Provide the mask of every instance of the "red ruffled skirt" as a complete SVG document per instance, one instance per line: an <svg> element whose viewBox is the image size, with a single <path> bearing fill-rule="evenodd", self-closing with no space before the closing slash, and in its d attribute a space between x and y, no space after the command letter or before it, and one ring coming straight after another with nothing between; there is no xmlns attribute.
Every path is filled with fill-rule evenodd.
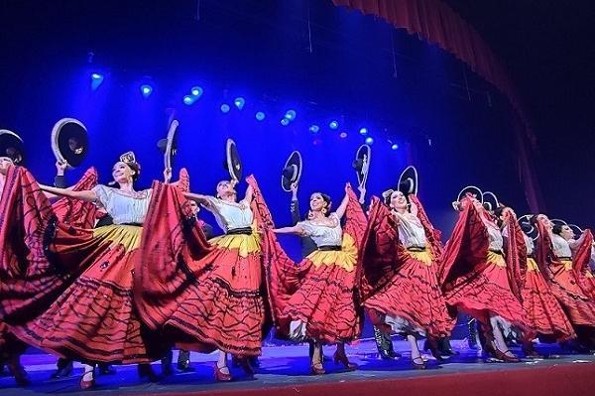
<svg viewBox="0 0 595 396"><path fill-rule="evenodd" d="M572 267L572 262L567 260L563 260L559 262L552 262L549 267L550 277L550 285L552 292L564 309L571 323L576 326L577 325L595 327L595 301L589 298L579 284Z"/></svg>
<svg viewBox="0 0 595 396"><path fill-rule="evenodd" d="M142 227L123 225L111 225L92 230L80 230L74 235L58 228L51 247L52 254L62 262L77 262L85 269L52 305L34 320L21 327L14 328L15 334L27 343L68 358L94 362L138 363L147 362L161 358L167 350L165 343L141 324L133 300L133 272L141 237Z"/></svg>
<svg viewBox="0 0 595 396"><path fill-rule="evenodd" d="M262 288L262 269L259 244L257 235L225 235L209 241L216 247L208 255L198 262L186 262L192 281L181 291L173 309L164 324L165 328L176 329L185 335L177 341L178 346L204 352L210 352L217 349L239 356L257 356L261 354L261 349L265 316L264 292ZM183 340L189 336L188 342Z"/></svg>
<svg viewBox="0 0 595 396"><path fill-rule="evenodd" d="M523 302L523 306L529 325L534 332L540 335L552 336L556 339L560 341L571 339L577 337L569 321L560 304L552 293L545 279L541 273L534 259L528 257L527 262L527 270L525 278L525 282L521 290Z"/></svg>
<svg viewBox="0 0 595 396"><path fill-rule="evenodd" d="M36 181L25 168L10 168L6 178L10 188L4 192L0 206L4 219L0 224L0 239L2 243L0 270L0 312L13 334L28 344L65 357L81 360L105 362L148 362L163 356L167 346L139 322L132 300L132 274L141 234L141 228L132 226L111 226L94 229L80 228L73 224L86 224L92 211L79 203L71 205L63 201L60 209L54 209L40 190ZM64 217L64 213L70 213L69 217Z"/></svg>
<svg viewBox="0 0 595 396"><path fill-rule="evenodd" d="M356 303L356 268L358 251L353 238L348 234L343 234L342 251L316 251L312 253L293 269L300 280L296 292L289 297L279 319L283 321L301 321L306 323L305 337L327 344L352 341L360 335L362 323L361 316L361 310Z"/></svg>
<svg viewBox="0 0 595 396"><path fill-rule="evenodd" d="M475 274L464 282L460 282L451 290L446 291L445 296L448 304L457 308L484 323L489 323L489 315L499 316L513 325L523 329L527 329L527 320L521 303L512 291L508 277L506 263L503 256L489 251L485 264L483 271Z"/></svg>
<svg viewBox="0 0 595 396"><path fill-rule="evenodd" d="M592 301L595 301L595 277L592 272L588 268L584 273L580 275L580 279L579 280L582 287L586 294L590 297Z"/></svg>
<svg viewBox="0 0 595 396"><path fill-rule="evenodd" d="M445 299L438 284L434 265L430 253L426 251L422 252L407 252L405 261L388 285L371 297L366 300L364 304L374 324L385 331L411 332L438 338L449 336L455 323L448 313Z"/></svg>
<svg viewBox="0 0 595 396"><path fill-rule="evenodd" d="M185 212L185 200L180 191L171 186L155 184L153 195L156 206L148 213L145 225L152 230L143 237L143 258L135 273L138 286L135 293L143 320L150 328L162 330L166 336L180 348L203 352L211 352L218 349L240 357L260 355L267 311L265 307L265 289L263 285L263 267L259 236L255 233L227 235L212 239L207 243L197 222ZM167 241L163 241L163 234L172 236Z"/></svg>

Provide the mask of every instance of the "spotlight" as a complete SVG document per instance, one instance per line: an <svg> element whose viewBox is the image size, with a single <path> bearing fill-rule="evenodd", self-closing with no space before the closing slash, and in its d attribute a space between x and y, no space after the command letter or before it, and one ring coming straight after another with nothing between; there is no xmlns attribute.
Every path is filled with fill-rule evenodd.
<svg viewBox="0 0 595 396"><path fill-rule="evenodd" d="M229 105L224 103L225 104L222 104L220 108L221 112L226 113L228 113L230 111L230 107Z"/></svg>
<svg viewBox="0 0 595 396"><path fill-rule="evenodd" d="M288 120L289 121L293 121L296 117L297 114L295 110L289 109L285 114L284 118Z"/></svg>
<svg viewBox="0 0 595 396"><path fill-rule="evenodd" d="M318 133L320 129L321 128L317 125L311 125L309 129L310 132L314 134Z"/></svg>
<svg viewBox="0 0 595 396"><path fill-rule="evenodd" d="M398 144L392 144L391 149L394 150L398 150L399 147Z"/></svg>
<svg viewBox="0 0 595 396"><path fill-rule="evenodd" d="M104 79L104 77L102 74L94 72L94 73L91 74L91 87L94 92L102 83Z"/></svg>
<svg viewBox="0 0 595 396"><path fill-rule="evenodd" d="M255 116L258 121L262 121L264 120L266 116L265 117L265 113L258 111L260 112L257 112Z"/></svg>
<svg viewBox="0 0 595 396"><path fill-rule="evenodd" d="M203 91L202 87L198 86L196 86L191 89L191 94L197 99L201 97L203 93Z"/></svg>
<svg viewBox="0 0 595 396"><path fill-rule="evenodd" d="M189 106L193 104L196 98L191 95L185 95L183 99L183 102L184 104Z"/></svg>
<svg viewBox="0 0 595 396"><path fill-rule="evenodd" d="M341 132L339 136L341 137L339 138L346 138L348 136L347 132Z"/></svg>
<svg viewBox="0 0 595 396"><path fill-rule="evenodd" d="M280 121L281 125L286 126L291 122L286 118L284 118Z"/></svg>
<svg viewBox="0 0 595 396"><path fill-rule="evenodd" d="M141 94L142 94L144 98L148 98L152 93L153 89L152 86L151 86L147 84L143 84L140 88Z"/></svg>
<svg viewBox="0 0 595 396"><path fill-rule="evenodd" d="M242 97L236 97L238 98L234 99L234 104L238 110L242 110L245 104L245 99Z"/></svg>
<svg viewBox="0 0 595 396"><path fill-rule="evenodd" d="M368 131L367 128L364 127L360 129L359 132L362 135L367 135Z"/></svg>
<svg viewBox="0 0 595 396"><path fill-rule="evenodd" d="M369 145L372 145L374 143L374 139L372 137L368 137L365 139L365 143Z"/></svg>
<svg viewBox="0 0 595 396"><path fill-rule="evenodd" d="M334 130L338 129L339 125L340 124L336 121L331 121L329 124L329 128L333 130Z"/></svg>

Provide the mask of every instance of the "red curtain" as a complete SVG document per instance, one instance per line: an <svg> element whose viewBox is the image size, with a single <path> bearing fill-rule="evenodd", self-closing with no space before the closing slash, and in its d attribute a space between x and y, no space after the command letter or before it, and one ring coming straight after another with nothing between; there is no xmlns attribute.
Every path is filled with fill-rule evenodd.
<svg viewBox="0 0 595 396"><path fill-rule="evenodd" d="M447 5L439 0L332 0L336 6L343 6L358 10L363 13L378 16L398 28L402 28L428 42L434 44L447 51L469 66L476 73L487 81L492 84L506 96L517 115L515 119L523 136L517 136L517 142L520 170L519 174L524 187L527 201L532 212L537 213L543 208L539 187L536 181L527 150L527 142L534 148L536 140L521 106L520 100L510 79L503 65L475 29L465 21Z"/></svg>

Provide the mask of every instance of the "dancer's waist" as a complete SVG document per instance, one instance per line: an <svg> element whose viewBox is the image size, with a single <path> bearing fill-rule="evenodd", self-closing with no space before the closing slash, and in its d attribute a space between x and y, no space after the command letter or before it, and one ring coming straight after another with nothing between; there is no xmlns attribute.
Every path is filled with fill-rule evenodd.
<svg viewBox="0 0 595 396"><path fill-rule="evenodd" d="M337 245L326 245L324 246L319 246L318 245L317 250L322 251L341 251L342 249L342 247Z"/></svg>
<svg viewBox="0 0 595 396"><path fill-rule="evenodd" d="M226 234L229 235L251 235L253 232L251 227L239 227L241 228L236 228L227 230Z"/></svg>

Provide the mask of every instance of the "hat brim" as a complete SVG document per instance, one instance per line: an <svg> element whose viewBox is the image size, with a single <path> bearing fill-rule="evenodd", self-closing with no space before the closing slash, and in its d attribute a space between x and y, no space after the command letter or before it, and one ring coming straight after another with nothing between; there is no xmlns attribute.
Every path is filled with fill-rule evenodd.
<svg viewBox="0 0 595 396"><path fill-rule="evenodd" d="M532 215L524 215L520 217L519 217L517 221L521 227L522 231L530 238L536 241L538 237L538 232L537 228L533 226L530 221ZM526 230L521 226L526 225L527 230Z"/></svg>
<svg viewBox="0 0 595 396"><path fill-rule="evenodd" d="M404 169L400 176L398 180L397 188L405 195L413 194L417 196L419 187L418 180L418 172L414 166L409 166Z"/></svg>
<svg viewBox="0 0 595 396"><path fill-rule="evenodd" d="M12 131L3 129L0 132L0 157L5 157L10 158L15 165L23 165L25 158L24 149L24 145L23 141L19 135Z"/></svg>
<svg viewBox="0 0 595 396"><path fill-rule="evenodd" d="M69 168L76 168L82 163L88 152L89 148L89 142L87 130L84 124L79 120L72 118L63 118L56 123L52 130L52 149L57 161L67 164Z"/></svg>
<svg viewBox="0 0 595 396"><path fill-rule="evenodd" d="M293 151L290 155L286 161L284 166L282 170L281 183L282 189L286 192L291 192L291 185L294 183L298 184L301 178L303 166L302 157L299 151ZM292 169L291 173L288 178L288 176L285 171L287 169Z"/></svg>
<svg viewBox="0 0 595 396"><path fill-rule="evenodd" d="M473 185L469 185L469 186L464 187L459 193L457 197L457 202L460 202L467 194L468 193L472 193L470 194L475 195L476 199L482 203L483 205L483 193L479 187Z"/></svg>
<svg viewBox="0 0 595 396"><path fill-rule="evenodd" d="M482 194L483 202L483 204L489 204L489 211L493 211L500 206L500 203L497 197L493 192L487 191Z"/></svg>
<svg viewBox="0 0 595 396"><path fill-rule="evenodd" d="M574 224L568 224L568 225L572 230L575 234L580 235L584 232L584 230L578 226Z"/></svg>
<svg viewBox="0 0 595 396"><path fill-rule="evenodd" d="M179 124L178 120L173 120L170 125L167 136L165 142L159 141L158 143L158 147L164 144L164 168L171 170L173 165L173 158L176 154L177 150L177 132Z"/></svg>
<svg viewBox="0 0 595 396"><path fill-rule="evenodd" d="M358 181L358 185L362 188L366 184L369 172L371 159L371 146L364 144L358 148L355 158L354 162L354 166L356 173Z"/></svg>
<svg viewBox="0 0 595 396"><path fill-rule="evenodd" d="M226 145L226 161L227 169L229 173L231 178L237 181L241 179L243 170L241 160L237 148L236 143L232 139L228 139Z"/></svg>
<svg viewBox="0 0 595 396"><path fill-rule="evenodd" d="M562 225L567 225L569 224L565 221L561 219L552 219L550 220L552 224L557 225L564 226Z"/></svg>

